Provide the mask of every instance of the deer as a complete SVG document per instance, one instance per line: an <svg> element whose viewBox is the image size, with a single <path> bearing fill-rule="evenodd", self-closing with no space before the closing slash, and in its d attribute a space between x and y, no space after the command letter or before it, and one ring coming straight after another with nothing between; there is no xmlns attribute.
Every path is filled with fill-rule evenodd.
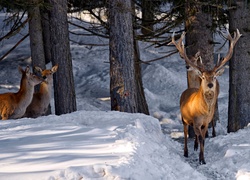
<svg viewBox="0 0 250 180"><path fill-rule="evenodd" d="M178 42L175 41L174 32L172 36L172 40L169 44L173 44L177 49L180 55L185 61L197 74L201 78L201 83L199 88L189 88L184 91L181 95L180 100L180 106L181 118L183 123L184 133L184 156L188 158L187 138L188 130L188 126L193 126L195 134L194 150L197 151L198 147L198 140L200 147L199 160L199 164L206 164L204 156L205 135L208 129L208 125L212 120L214 113L217 100L219 94L219 90L218 81L215 79L219 76L223 74L226 62L230 60L233 54L233 50L235 45L241 36L241 35L238 29L234 33L234 37L231 36L229 32L228 33L227 38L230 42L230 46L227 53L225 57L220 60L219 56L217 63L212 70L205 70L204 66L200 66L196 64L187 56L183 41L185 37L185 32L183 32Z"/></svg>
<svg viewBox="0 0 250 180"><path fill-rule="evenodd" d="M58 65L56 65L49 69L42 70L40 67L36 66L34 68L37 72L41 74L41 75L45 80L40 85L39 91L34 93L33 96L32 100L29 106L28 106L24 115L24 117L35 118L45 115L48 109L50 102L52 94L53 80L53 74L57 71L58 67Z"/></svg>
<svg viewBox="0 0 250 180"><path fill-rule="evenodd" d="M18 66L19 72L22 74L19 91L15 93L9 92L2 94L0 94L0 107L1 119L3 120L12 119L16 119L21 118L24 114L28 105L29 105L32 100L33 95L34 91L34 86L39 84L43 82L45 80L44 79L35 75L30 72L30 69L28 65L25 69L24 71L21 67L22 66Z"/></svg>

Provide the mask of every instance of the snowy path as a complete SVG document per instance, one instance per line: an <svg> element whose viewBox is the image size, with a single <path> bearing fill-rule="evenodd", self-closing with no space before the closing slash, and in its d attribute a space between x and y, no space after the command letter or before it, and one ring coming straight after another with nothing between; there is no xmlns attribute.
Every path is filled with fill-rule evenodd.
<svg viewBox="0 0 250 180"><path fill-rule="evenodd" d="M195 170L206 177L209 180L227 180L231 179L244 180L249 180L248 163L244 164L241 164L242 161L246 161L246 156L247 158L250 151L249 141L241 138L243 134L247 134L243 129L238 133L233 133L225 135L220 135L214 138L206 138L205 145L205 154L206 165L199 165L198 159L199 153L199 148L198 151L194 151L194 143L193 139L188 139L188 143L189 157L187 158L183 156L184 143L183 132L178 132L180 137L176 138L172 138L180 145L181 149L177 151L183 161L187 163ZM169 132L169 130L164 129L164 126L162 126L163 132ZM228 141L228 136L230 136L231 141ZM233 170L232 170L231 166L234 166ZM170 135L165 133L168 137Z"/></svg>

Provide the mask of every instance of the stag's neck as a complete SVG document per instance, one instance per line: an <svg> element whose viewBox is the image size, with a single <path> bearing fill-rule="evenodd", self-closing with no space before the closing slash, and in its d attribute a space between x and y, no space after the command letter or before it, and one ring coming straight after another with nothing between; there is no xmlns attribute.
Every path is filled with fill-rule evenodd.
<svg viewBox="0 0 250 180"><path fill-rule="evenodd" d="M213 113L217 98L216 93L215 91L206 91L201 87L203 86L201 86L198 92L199 95L197 96L202 97L201 100L201 104L203 108L204 106L204 109L207 109L207 113Z"/></svg>

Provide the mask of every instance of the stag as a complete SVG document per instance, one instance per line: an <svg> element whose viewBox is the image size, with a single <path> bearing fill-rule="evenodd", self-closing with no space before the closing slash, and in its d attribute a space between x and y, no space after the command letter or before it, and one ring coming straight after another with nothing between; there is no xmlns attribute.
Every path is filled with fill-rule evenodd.
<svg viewBox="0 0 250 180"><path fill-rule="evenodd" d="M201 79L197 73L197 71L193 68L187 64L186 67L188 72L187 74L188 84L188 88L195 88L199 89L201 83ZM205 68L203 64L202 59L200 55L200 54L199 50L195 55L196 56L191 56L190 59L196 66L203 66L203 68ZM214 137L216 136L215 125L215 119L213 118L211 122L212 126L212 136ZM219 95L219 83L217 79L216 80L216 90ZM208 137L208 131L206 134L206 137Z"/></svg>
<svg viewBox="0 0 250 180"><path fill-rule="evenodd" d="M32 100L34 90L34 86L43 82L43 78L41 78L31 73L30 72L29 66L28 65L24 71L19 65L19 70L22 74L21 82L19 91L15 93L8 93L0 94L0 111L2 120L13 119L21 118L24 114L27 107L30 103Z"/></svg>
<svg viewBox="0 0 250 180"><path fill-rule="evenodd" d="M186 53L183 41L185 37L185 31L181 36L180 40L177 43L174 38L174 34L173 32L172 41L168 44L173 44L177 49L180 55L186 62L197 74L201 78L201 83L199 88L189 88L184 91L181 96L180 101L180 108L182 120L184 128L184 156L188 157L187 139L188 129L189 125L193 127L195 134L194 150L198 150L198 140L200 145L199 162L201 164L206 164L204 156L204 152L205 136L208 129L208 125L212 120L214 113L219 91L218 81L215 79L219 76L223 74L226 62L230 60L232 56L234 47L236 43L239 39L241 35L238 29L234 33L234 37L231 36L229 32L228 33L227 38L230 42L230 46L228 51L225 57L220 60L218 56L218 62L212 70L206 70L203 66L199 66L189 59Z"/></svg>

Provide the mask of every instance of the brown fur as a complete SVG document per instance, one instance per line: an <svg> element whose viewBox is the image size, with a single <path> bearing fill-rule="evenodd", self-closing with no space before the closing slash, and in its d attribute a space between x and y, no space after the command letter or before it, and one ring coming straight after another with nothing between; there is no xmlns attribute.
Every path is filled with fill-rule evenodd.
<svg viewBox="0 0 250 180"><path fill-rule="evenodd" d="M0 108L1 116L2 120L13 119L21 118L25 112L27 106L30 104L34 90L34 86L42 82L43 80L42 78L38 77L30 72L28 65L24 71L19 65L19 70L22 74L22 76L20 84L20 88L18 92L16 93L8 93L0 94Z"/></svg>
<svg viewBox="0 0 250 180"><path fill-rule="evenodd" d="M184 156L188 157L187 140L188 127L189 125L193 126L196 137L195 144L195 151L198 147L198 138L200 142L200 154L199 159L200 163L205 164L204 155L204 145L205 137L208 127L208 125L212 120L214 114L215 106L218 96L217 80L215 79L216 75L214 72L204 72L202 75L202 79L200 88L190 88L184 91L181 96L180 101L180 107L184 128L184 140L185 138L184 147ZM213 86L211 89L207 84L212 84Z"/></svg>
<svg viewBox="0 0 250 180"><path fill-rule="evenodd" d="M57 71L58 67L58 65L56 65L51 68L52 69L47 69L43 70L39 67L35 67L36 70L41 73L42 77L46 77L45 81L42 83L41 83L40 87L39 92L34 93L32 101L28 107L27 108L24 117L29 117L34 118L45 115L48 109L50 103L52 90L53 82L53 74Z"/></svg>

